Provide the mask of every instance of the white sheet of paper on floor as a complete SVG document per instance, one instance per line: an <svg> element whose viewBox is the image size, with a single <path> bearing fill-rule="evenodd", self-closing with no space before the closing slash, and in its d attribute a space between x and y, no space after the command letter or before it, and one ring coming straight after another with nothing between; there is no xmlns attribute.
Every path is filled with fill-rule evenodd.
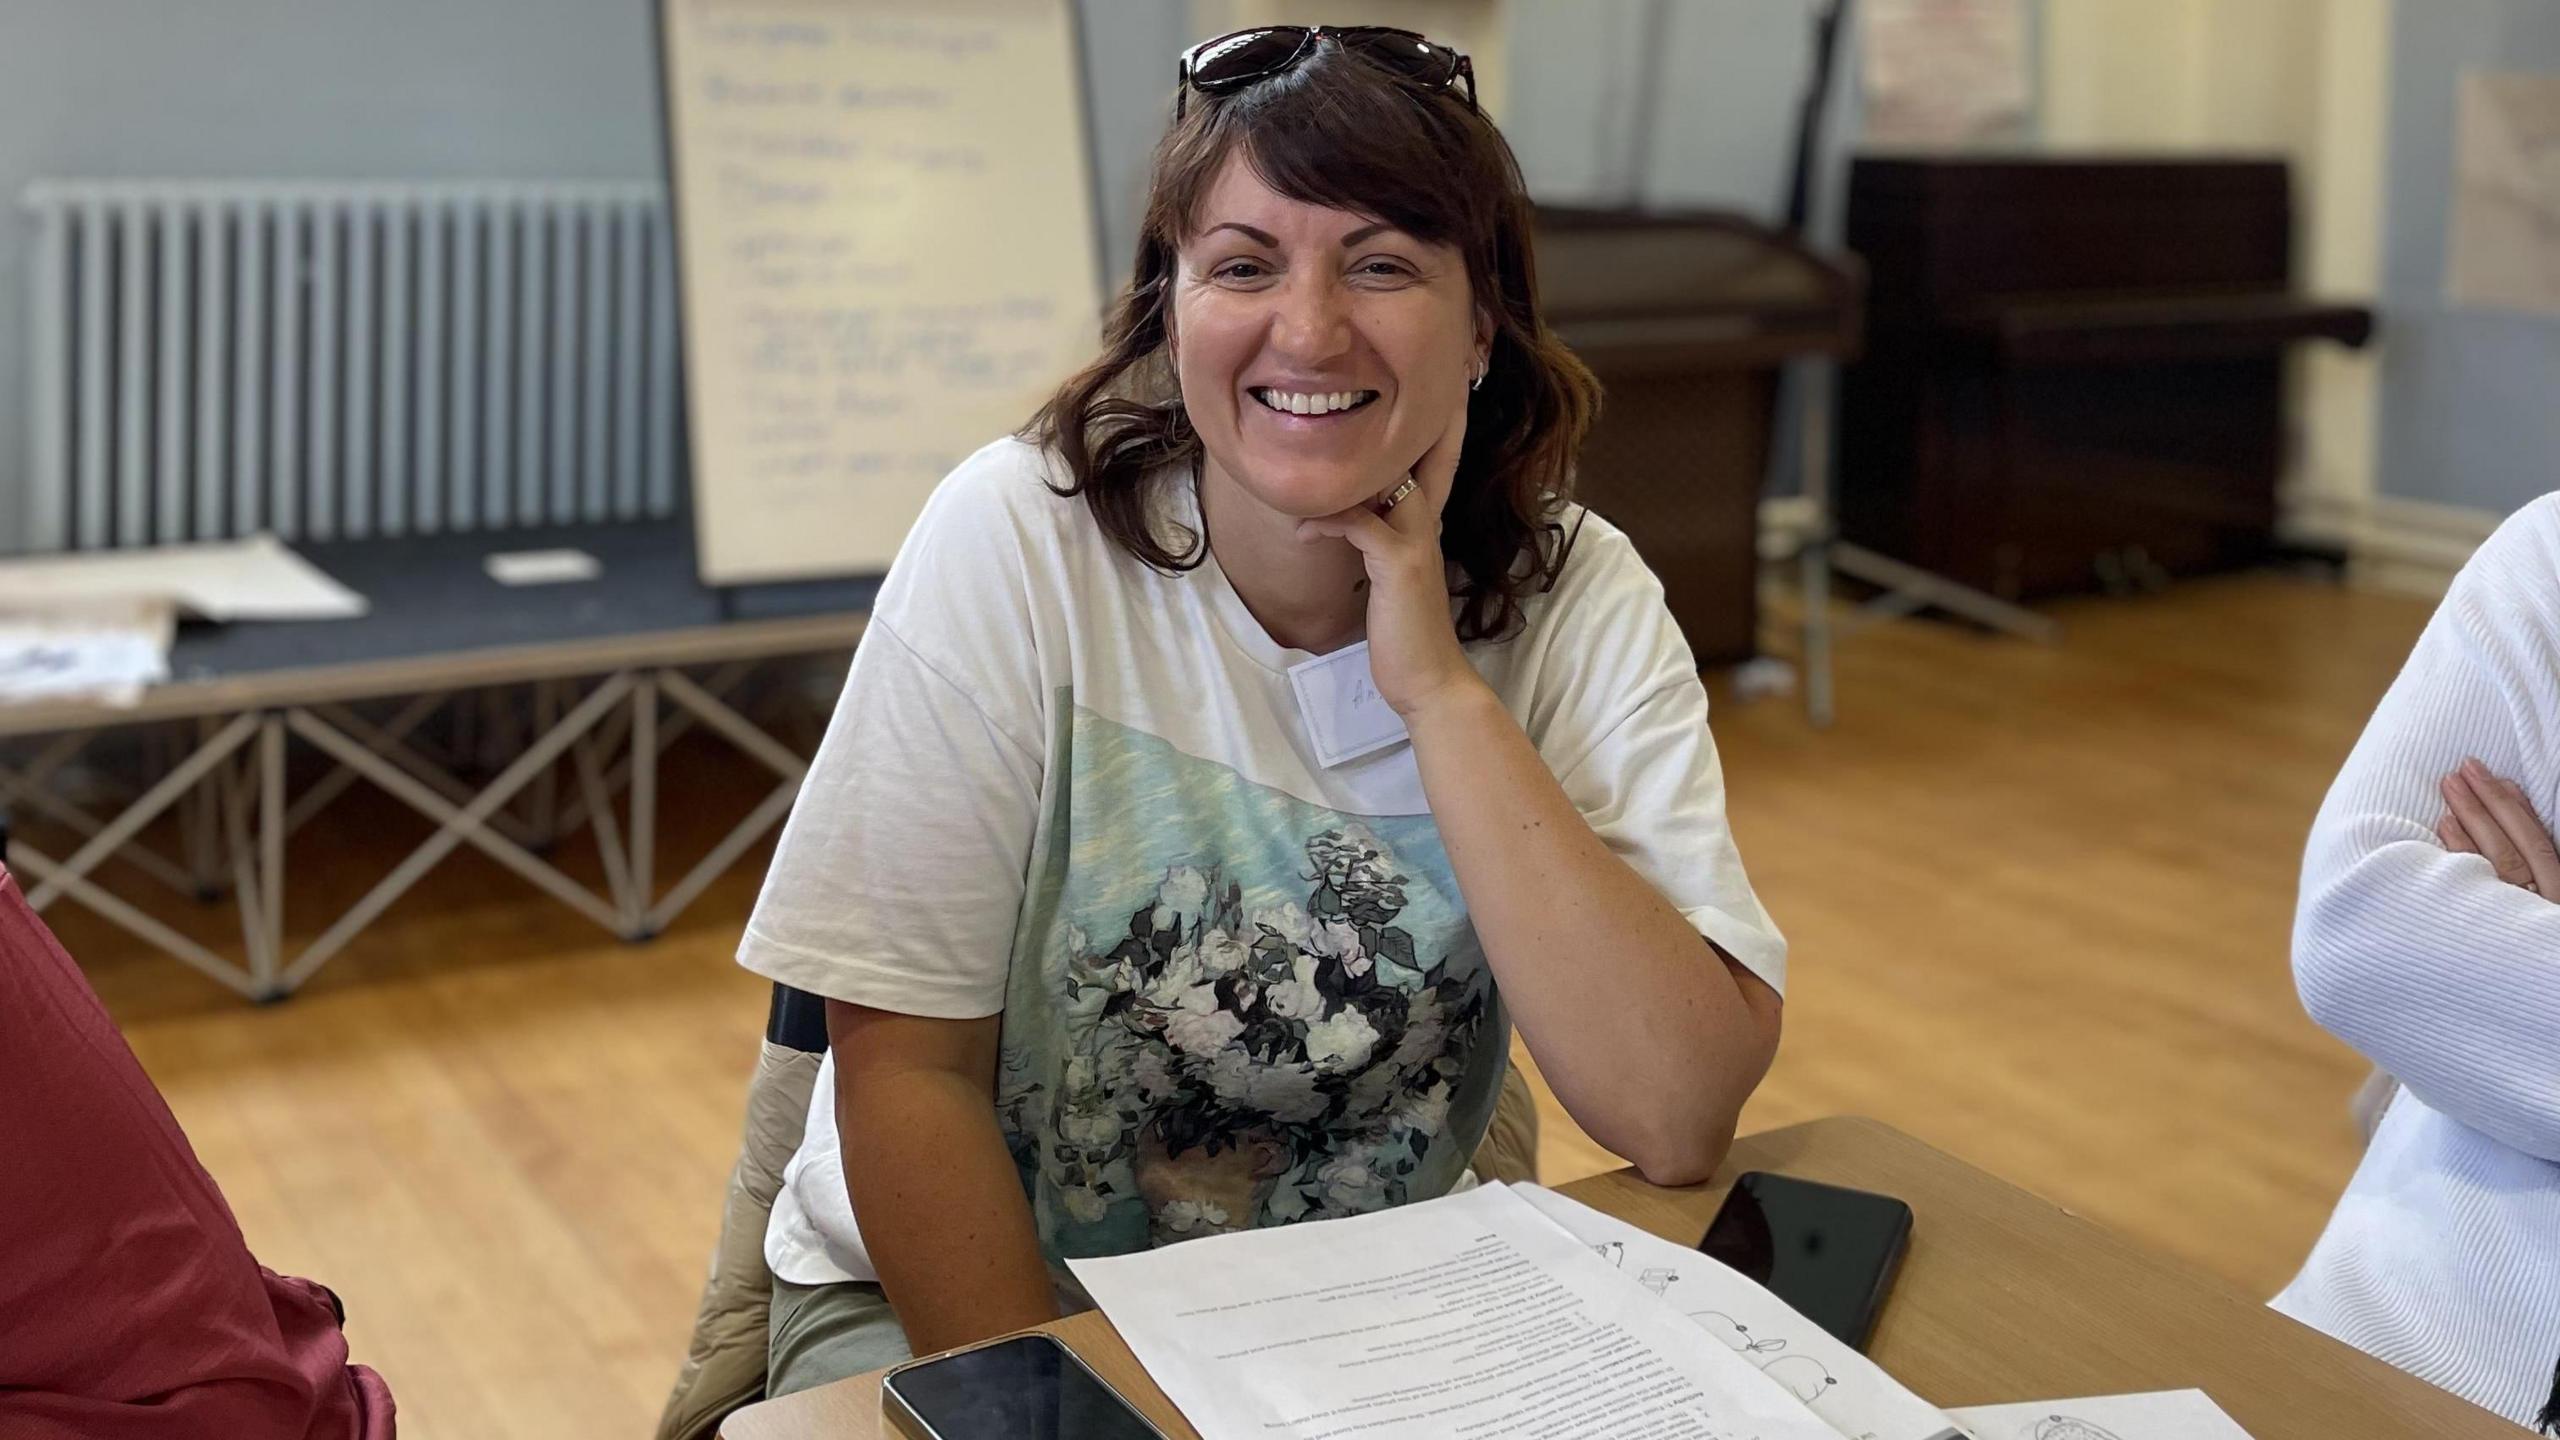
<svg viewBox="0 0 2560 1440"><path fill-rule="evenodd" d="M1726 1347L1702 1342L1694 1327L1507 1188L1497 1184L1373 1214L1224 1234L1120 1257L1069 1261L1074 1272L1158 1385L1204 1436L1252 1435L1267 1440L1419 1440L1482 1432L1555 1440L1838 1440L1838 1432L1770 1377Z"/></svg>
<svg viewBox="0 0 2560 1440"><path fill-rule="evenodd" d="M510 587L593 581L601 574L601 564L593 555L578 549L558 548L541 550L494 553L484 557L484 571L496 582Z"/></svg>
<svg viewBox="0 0 2560 1440"><path fill-rule="evenodd" d="M1524 1200L1622 1274L1782 1386L1844 1436L1857 1440L1941 1440L1958 1434L1954 1420L1899 1383L1868 1358L1803 1317L1767 1289L1714 1259L1542 1187L1513 1187Z"/></svg>
<svg viewBox="0 0 2560 1440"><path fill-rule="evenodd" d="M0 705L81 701L121 706L136 704L145 687L168 679L168 653L174 627L174 612L166 602L142 601L31 613L0 611Z"/></svg>
<svg viewBox="0 0 2560 1440"><path fill-rule="evenodd" d="M364 598L324 573L270 534L241 540L25 557L0 561L0 610L46 614L72 607L131 601L166 601L189 613L212 621L352 618L367 613Z"/></svg>
<svg viewBox="0 0 2560 1440"><path fill-rule="evenodd" d="M2251 1440L2250 1436L2201 1390L2186 1390L1974 1407L1951 1412L1981 1440Z"/></svg>

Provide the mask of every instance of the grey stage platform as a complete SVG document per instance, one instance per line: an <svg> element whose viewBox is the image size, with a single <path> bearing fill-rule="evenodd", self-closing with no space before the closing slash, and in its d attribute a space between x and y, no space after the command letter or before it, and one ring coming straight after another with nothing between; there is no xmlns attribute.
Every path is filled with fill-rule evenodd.
<svg viewBox="0 0 2560 1440"><path fill-rule="evenodd" d="M11 855L37 908L71 897L244 994L269 999L295 988L454 847L470 843L614 932L636 940L656 932L788 811L806 762L724 703L720 675L700 684L683 667L717 666L729 677L756 661L850 650L859 641L879 577L718 592L695 581L691 530L681 521L305 545L299 553L367 598L370 613L354 620L182 626L171 655L172 679L127 708L72 703L0 707L0 737L53 736L19 772L0 769L0 803L62 821L87 838L61 860L18 842ZM297 956L283 955L284 838L358 777L374 782L439 824L435 834ZM711 728L775 771L780 782L701 863L661 893L654 881L656 759L679 728ZM94 817L45 789L47 780L104 729L146 722L194 720L199 728L194 749L113 819ZM407 738L456 691L531 685L535 721L511 763L476 791ZM200 893L227 883L241 906L246 965L218 955L102 888L90 874L118 853L161 881ZM484 574L488 554L562 547L587 551L603 565L596 581L505 587ZM580 824L593 826L608 881L603 897L576 884L533 851ZM328 755L338 767L287 804L285 754L288 734ZM179 865L134 843L144 827L176 806L189 856ZM408 701L388 720L366 720L349 706L384 698ZM530 820L506 808L523 792L541 800ZM554 805L565 759L569 799Z"/></svg>

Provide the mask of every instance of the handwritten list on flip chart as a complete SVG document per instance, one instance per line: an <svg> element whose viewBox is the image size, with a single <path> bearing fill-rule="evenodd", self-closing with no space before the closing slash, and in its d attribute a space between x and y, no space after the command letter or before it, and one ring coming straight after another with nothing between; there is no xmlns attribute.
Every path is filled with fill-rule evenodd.
<svg viewBox="0 0 2560 1440"><path fill-rule="evenodd" d="M1056 384L1094 352L1099 310L1092 202L1068 0L663 0L670 155L681 260L699 567L706 583L731 584L877 571L887 565L936 482L970 452L1019 426Z"/></svg>

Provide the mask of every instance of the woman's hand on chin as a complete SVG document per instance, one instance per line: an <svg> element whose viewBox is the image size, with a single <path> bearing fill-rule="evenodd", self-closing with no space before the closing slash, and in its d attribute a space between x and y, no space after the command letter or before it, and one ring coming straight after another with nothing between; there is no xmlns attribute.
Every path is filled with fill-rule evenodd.
<svg viewBox="0 0 2560 1440"><path fill-rule="evenodd" d="M1440 546L1441 515L1449 498L1466 430L1464 394L1449 425L1416 465L1410 477L1419 486L1382 513L1377 509L1396 489L1337 513L1299 522L1300 539L1340 538L1361 552L1368 585L1366 627L1371 673L1381 697L1410 723L1418 713L1438 703L1486 689L1458 642L1450 606L1446 564Z"/></svg>

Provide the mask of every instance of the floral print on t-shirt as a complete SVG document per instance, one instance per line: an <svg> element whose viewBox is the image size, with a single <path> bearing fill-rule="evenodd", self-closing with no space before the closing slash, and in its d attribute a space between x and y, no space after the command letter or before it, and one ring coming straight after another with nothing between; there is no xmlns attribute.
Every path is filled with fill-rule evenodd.
<svg viewBox="0 0 2560 1440"><path fill-rule="evenodd" d="M1060 705L1068 782L1053 794L1013 955L998 1105L1048 1246L1058 1256L1116 1253L1224 1230L1356 1214L1444 1193L1457 1179L1489 1119L1507 1044L1488 972L1429 816L1352 817L1295 799L1066 702Z"/></svg>

